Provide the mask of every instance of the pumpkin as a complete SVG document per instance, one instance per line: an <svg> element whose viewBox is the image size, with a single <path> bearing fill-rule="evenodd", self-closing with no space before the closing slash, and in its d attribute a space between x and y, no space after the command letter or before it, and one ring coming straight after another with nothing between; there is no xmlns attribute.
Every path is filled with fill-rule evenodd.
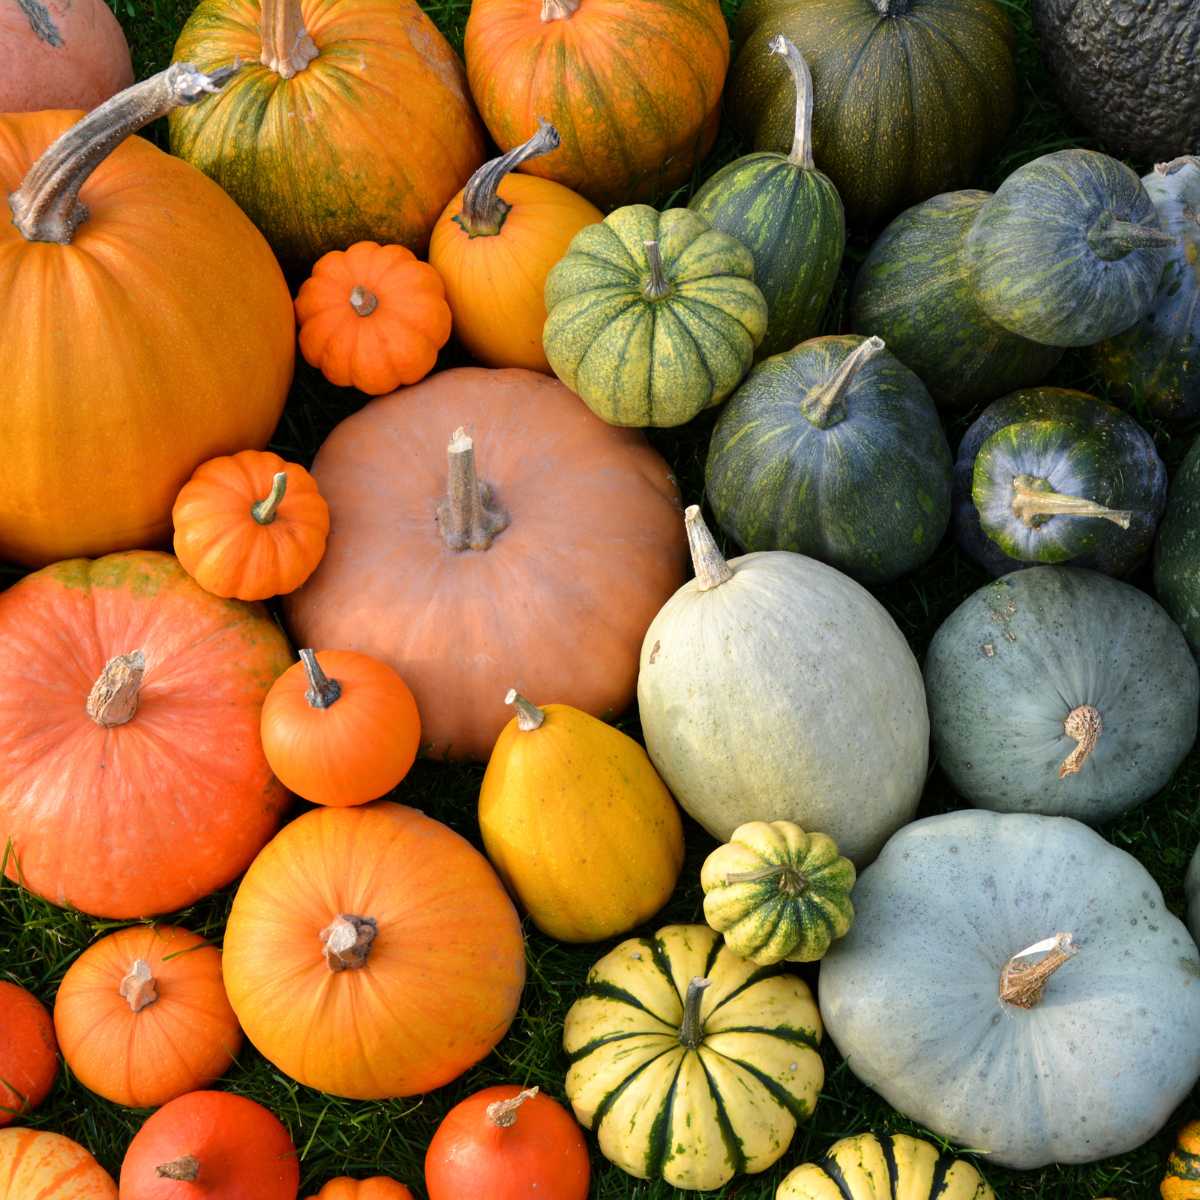
<svg viewBox="0 0 1200 1200"><path fill-rule="evenodd" d="M563 942L593 942L624 933L653 916L671 897L683 860L683 831L678 809L641 746L622 732L577 709L557 703L538 707L512 690L505 699L517 710L498 738L480 789L479 823L485 849L504 882L544 933Z"/></svg>
<svg viewBox="0 0 1200 1200"><path fill-rule="evenodd" d="M1161 1200L1196 1200L1200 1195L1200 1122L1190 1121L1179 1130L1175 1146L1168 1160L1166 1173L1160 1185Z"/></svg>
<svg viewBox="0 0 1200 1200"><path fill-rule="evenodd" d="M207 77L181 62L119 94L78 123L70 112L0 115L0 194L9 195L14 219L0 221L0 346L7 394L23 399L6 407L8 450L0 495L0 558L32 565L167 541L175 495L199 463L213 456L267 443L280 415L293 373L294 325L286 283L265 241L221 189L186 165L130 134L175 106L202 100L224 83L228 70Z"/></svg>
<svg viewBox="0 0 1200 1200"><path fill-rule="evenodd" d="M467 23L464 49L471 92L492 137L504 153L522 143L540 116L549 119L564 137L557 154L526 163L528 172L559 182L603 207L664 196L688 179L714 143L719 120L721 95L729 60L728 31L717 0L474 0Z"/></svg>
<svg viewBox="0 0 1200 1200"><path fill-rule="evenodd" d="M358 805L377 798L394 789L411 769L420 742L420 721L415 701L406 683L391 667L368 656L350 651L323 651L320 662L312 649L300 650L301 662L292 666L275 681L263 704L261 728L264 753L276 776L290 790L315 803L334 806Z"/></svg>
<svg viewBox="0 0 1200 1200"><path fill-rule="evenodd" d="M299 291L295 302L301 353L308 364L320 370L329 382L377 396L421 380L432 370L451 331L451 313L441 276L430 264L419 262L407 247L360 240L345 250L330 250L318 260Z"/></svg>
<svg viewBox="0 0 1200 1200"><path fill-rule="evenodd" d="M868 583L889 581L922 565L935 551L950 520L952 457L935 406L921 381L874 337L828 336L807 341L760 364L733 396L714 427L705 468L706 493L719 525L746 550L787 550L810 555Z"/></svg>
<svg viewBox="0 0 1200 1200"><path fill-rule="evenodd" d="M340 1177L327 1182L316 1195L308 1200L414 1200L411 1191L403 1185L387 1177L376 1176L359 1182L348 1177Z"/></svg>
<svg viewBox="0 0 1200 1200"><path fill-rule="evenodd" d="M567 1012L563 1041L570 1063L565 1089L579 1122L596 1133L602 1154L622 1169L640 1179L661 1177L671 1186L688 1190L717 1189L738 1173L764 1171L785 1154L798 1123L812 1116L825 1075L819 1051L823 1028L812 996L804 981L773 968L758 968L733 953L704 925L674 925L650 937L625 940L591 967L582 994Z"/></svg>
<svg viewBox="0 0 1200 1200"><path fill-rule="evenodd" d="M1065 149L1042 156L1016 170L981 207L966 237L976 299L988 316L1013 333L1045 345L1066 347L1090 345L1125 331L1150 310L1174 238L1162 230L1153 203L1133 171L1116 160L1091 150Z"/></svg>
<svg viewBox="0 0 1200 1200"><path fill-rule="evenodd" d="M939 404L963 408L997 398L1019 388L1038 383L1052 370L1064 352L1017 336L992 320L976 302L965 245L968 230L990 193L970 190L938 195L905 211L891 222L872 245L857 274L851 302L851 323L855 333L882 337L891 352L920 377Z"/></svg>
<svg viewBox="0 0 1200 1200"><path fill-rule="evenodd" d="M913 817L926 777L928 721L920 671L905 639L883 607L863 587L823 563L787 551L755 553L725 562L695 505L685 515L696 576L668 601L644 635L638 684L638 701L643 735L651 761L682 807L722 842L748 820L786 820L829 834L846 857L859 864L870 860L893 831Z"/></svg>
<svg viewBox="0 0 1200 1200"><path fill-rule="evenodd" d="M1186 916L1186 921L1194 939L1200 940L1200 846L1197 846L1190 861L1185 878L1185 891L1187 903Z"/></svg>
<svg viewBox="0 0 1200 1200"><path fill-rule="evenodd" d="M14 984L0 980L0 1127L7 1126L19 1117L39 1106L50 1092L58 1069L57 1045L50 1015L35 995Z"/></svg>
<svg viewBox="0 0 1200 1200"><path fill-rule="evenodd" d="M785 961L813 961L822 958L834 939L845 935L855 913L849 896L856 877L854 864L839 855L835 841L821 833L808 834L795 823L751 821L736 829L728 842L708 855L701 872L705 918L710 927L722 934L728 949L762 967Z"/></svg>
<svg viewBox="0 0 1200 1200"><path fill-rule="evenodd" d="M916 202L970 182L984 158L1000 145L1016 110L1014 34L1003 6L993 0L806 0L748 0L739 9L734 31L738 48L729 83L728 107L740 134L758 150L785 152L792 134L792 91L786 70L769 55L770 39L781 33L795 43L811 68L815 86L814 157L837 187L853 225L871 225Z"/></svg>
<svg viewBox="0 0 1200 1200"><path fill-rule="evenodd" d="M312 809L283 829L250 866L233 900L224 941L226 983L231 1003L250 1041L279 1069L309 1087L355 1099L378 1099L426 1092L450 1081L487 1054L502 1038L517 1011L524 978L523 940L516 912L487 861L458 834L418 812L386 801L363 807Z"/></svg>
<svg viewBox="0 0 1200 1200"><path fill-rule="evenodd" d="M138 925L112 933L89 946L71 965L60 984L55 1003L54 1022L63 1056L76 1080L113 1103L139 1108L158 1107L184 1093L207 1087L231 1066L242 1042L241 1031L224 991L220 953L200 936L178 927Z"/></svg>
<svg viewBox="0 0 1200 1200"><path fill-rule="evenodd" d="M324 561L304 587L284 600L285 613L299 645L349 648L383 660L399 672L416 696L426 749L435 756L486 760L511 713L503 701L508 688L557 700L597 716L621 713L634 697L640 640L655 613L683 580L684 547L676 486L664 461L635 432L613 429L592 415L564 386L536 372L463 368L441 373L404 392L375 401L337 427L317 455L313 470L337 523ZM471 436L448 436L459 426L471 429Z"/></svg>
<svg viewBox="0 0 1200 1200"><path fill-rule="evenodd" d="M1094 1161L1137 1148L1160 1129L1200 1076L1200 954L1146 869L1086 826L1067 818L961 810L921 820L898 832L856 885L856 922L821 962L819 989L821 1013L829 1034L854 1073L901 1113L949 1141L968 1146L1000 1165L1017 1169Z"/></svg>
<svg viewBox="0 0 1200 1200"><path fill-rule="evenodd" d="M12 844L6 874L47 900L98 916L126 919L179 909L229 882L244 869L273 831L288 798L268 768L259 739L259 712L270 684L291 660L285 637L262 608L212 597L191 580L170 555L136 550L95 560L70 560L27 576L0 596L0 724L0 845Z"/></svg>
<svg viewBox="0 0 1200 1200"><path fill-rule="evenodd" d="M329 527L329 509L308 472L300 464L290 463L270 452L249 450L204 462L181 489L172 511L175 553L184 569L206 590L218 596L249 601L265 599L294 590L308 578L323 555Z"/></svg>
<svg viewBox="0 0 1200 1200"><path fill-rule="evenodd" d="M845 244L845 224L842 203L830 179L815 167L812 148L813 86L807 63L793 44L781 35L771 40L770 53L784 56L796 88L795 132L789 155L767 151L745 156L726 165L699 188L688 206L717 229L736 238L750 250L754 260L754 278L768 304L768 329L758 349L759 358L778 354L819 333L824 312L838 275Z"/></svg>
<svg viewBox="0 0 1200 1200"><path fill-rule="evenodd" d="M641 204L618 209L601 223L581 229L546 279L545 297L548 314L543 337L547 357L556 375L605 421L624 426L674 426L686 422L704 408L719 403L736 387L750 366L767 327L767 303L754 281L754 259L746 247L686 208L660 212Z"/></svg>
<svg viewBox="0 0 1200 1200"><path fill-rule="evenodd" d="M1156 594L1167 611L1182 629L1194 653L1200 655L1200 542L1197 535L1200 530L1200 437L1191 445L1171 483L1165 513L1155 547L1154 564L1154 582Z"/></svg>
<svg viewBox="0 0 1200 1200"><path fill-rule="evenodd" d="M442 277L457 339L474 359L491 367L519 367L550 373L542 342L546 313L544 293L546 276L579 230L602 219L602 213L587 200L552 180L512 173L518 165L555 151L561 142L557 129L542 120L532 138L479 168L462 191L450 201L434 228L429 249L430 263Z"/></svg>
<svg viewBox="0 0 1200 1200"><path fill-rule="evenodd" d="M426 1153L425 1178L430 1200L460 1200L468 1196L486 1196L488 1200L523 1200L534 1195L561 1200L587 1200L590 1174L587 1145L576 1121L556 1102L533 1088L524 1090L512 1085L501 1085L478 1091L452 1108L437 1129Z"/></svg>
<svg viewBox="0 0 1200 1200"><path fill-rule="evenodd" d="M211 66L237 61L247 64L216 103L170 122L171 150L217 181L262 230L279 256L291 265L307 267L324 254L366 240L399 244L423 253L438 214L483 158L482 133L466 90L461 63L440 32L414 0L397 0L382 7L367 0L201 0L181 31L173 58Z"/></svg>
<svg viewBox="0 0 1200 1200"><path fill-rule="evenodd" d="M23 1128L0 1129L0 1200L95 1200L117 1200L117 1188L111 1178L84 1147L57 1133Z"/></svg>

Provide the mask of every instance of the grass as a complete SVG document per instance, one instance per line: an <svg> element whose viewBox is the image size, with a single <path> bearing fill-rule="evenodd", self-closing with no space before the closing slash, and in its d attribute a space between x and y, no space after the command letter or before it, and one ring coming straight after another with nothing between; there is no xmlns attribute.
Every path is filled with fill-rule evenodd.
<svg viewBox="0 0 1200 1200"><path fill-rule="evenodd" d="M333 1175L387 1173L409 1183L420 1197L423 1151L440 1118L458 1099L494 1081L532 1083L561 1098L564 1067L560 1046L562 1020L590 964L608 948L560 946L528 928L528 981L521 1013L497 1052L454 1084L428 1096L385 1103L350 1103L297 1086L248 1048L220 1086L260 1100L286 1121L301 1152L305 1195ZM12 884L0 884L0 976L22 984L52 1004L58 981L80 951L112 925L48 906ZM1193 754L1164 794L1106 829L1108 838L1137 857L1160 883L1174 912L1182 911L1182 876L1196 841L1200 754ZM1154 1195L1177 1120L1200 1115L1192 1099L1159 1137L1135 1153L1087 1167L1016 1173L987 1169L1001 1200L1136 1200ZM776 1182L792 1165L818 1155L839 1136L871 1129L921 1132L856 1081L827 1045L827 1082L815 1115L778 1168L762 1177L737 1179L716 1195L743 1200L771 1200ZM1087 142L1060 112L1040 69L1027 0L1003 0L1015 19L1022 81L1022 114L1014 131L978 182L993 187L1015 166L1053 148ZM878 593L920 656L937 626L984 578L947 542L921 572ZM30 1119L32 1124L65 1132L83 1142L114 1172L145 1113L121 1110L90 1095L64 1070L48 1102ZM331 388L302 365L274 446L282 453L308 462L332 426L360 405L363 398ZM398 791L396 798L427 811L478 843L474 814L481 769L420 763ZM165 65L192 0L111 0L130 38L139 78ZM688 500L700 497L710 415L679 431L653 433L653 441L673 464ZM687 862L675 897L654 924L701 920L698 867L714 843L689 823ZM660 1183L639 1183L594 1155L595 1200L661 1200L682 1195ZM219 943L232 892L226 890L171 918ZM436 0L424 6L458 47L469 9L469 0ZM1051 382L1102 391L1084 354L1067 356ZM1195 430L1173 431L1150 425L1168 464L1177 463ZM828 317L830 332L842 327L845 286L867 243L852 241L843 280ZM930 782L921 813L933 813L961 805L936 772ZM732 136L724 131L711 158L697 174L703 177L740 151ZM973 413L950 419L951 441L956 442ZM731 15L740 0L724 0ZM636 717L624 723L636 734Z"/></svg>

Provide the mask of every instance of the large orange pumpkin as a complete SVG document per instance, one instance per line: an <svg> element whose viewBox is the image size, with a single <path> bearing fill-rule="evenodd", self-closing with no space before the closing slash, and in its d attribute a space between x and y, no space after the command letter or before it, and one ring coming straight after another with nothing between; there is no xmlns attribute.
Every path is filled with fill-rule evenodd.
<svg viewBox="0 0 1200 1200"><path fill-rule="evenodd" d="M111 1178L84 1147L59 1134L23 1128L0 1129L0 1200L118 1200L117 1188Z"/></svg>
<svg viewBox="0 0 1200 1200"><path fill-rule="evenodd" d="M58 1068L57 1048L53 1025L49 1014L39 1000L29 992L15 984L0 981L0 1127L7 1126L20 1116L41 1104L52 1087Z"/></svg>
<svg viewBox="0 0 1200 1200"><path fill-rule="evenodd" d="M682 581L686 553L676 485L665 462L636 431L612 427L596 417L559 382L530 371L463 368L438 374L409 389L374 401L336 428L318 454L312 471L331 508L333 527L324 561L303 588L285 599L285 611L301 644L355 649L390 663L416 695L426 749L438 757L484 759L511 715L503 699L512 686L528 696L549 696L598 716L620 713L633 698L641 640L651 620Z"/></svg>
<svg viewBox="0 0 1200 1200"><path fill-rule="evenodd" d="M130 918L178 909L237 877L272 833L288 797L265 763L259 735L260 708L272 682L291 662L286 639L261 606L220 599L202 590L169 554L137 550L94 560L70 560L29 575L0 596L0 847L11 843L8 874L48 900L104 917Z"/></svg>
<svg viewBox="0 0 1200 1200"><path fill-rule="evenodd" d="M172 108L207 96L229 73L207 77L179 64L115 96L76 125L73 111L0 115L0 194L8 195L14 218L0 220L0 361L5 397L5 462L0 478L0 558L35 564L166 541L174 496L198 464L209 457L267 443L283 407L294 362L294 320L287 286L266 242L224 192L194 169L130 134ZM107 157L96 150L115 144Z"/></svg>
<svg viewBox="0 0 1200 1200"><path fill-rule="evenodd" d="M353 1099L378 1099L426 1092L450 1081L488 1053L505 1033L517 1010L524 981L523 939L516 911L488 862L458 834L413 809L382 801L364 807L312 809L286 827L259 855L241 883L231 909L224 942L226 981L230 999L248 1037L268 1060L305 1085Z"/></svg>

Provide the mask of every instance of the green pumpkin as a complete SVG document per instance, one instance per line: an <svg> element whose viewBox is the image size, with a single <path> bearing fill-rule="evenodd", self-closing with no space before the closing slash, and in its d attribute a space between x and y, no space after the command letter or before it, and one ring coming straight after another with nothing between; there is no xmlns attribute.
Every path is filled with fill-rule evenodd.
<svg viewBox="0 0 1200 1200"><path fill-rule="evenodd" d="M845 246L845 226L842 202L829 178L815 168L811 144L813 90L811 75L802 56L786 38L772 39L771 53L784 56L796 86L795 136L789 156L765 151L737 159L713 175L695 195L689 206L720 230L738 239L753 253L756 280L768 304L769 324L757 354L760 359L786 350L817 334L839 270Z"/></svg>
<svg viewBox="0 0 1200 1200"><path fill-rule="evenodd" d="M754 280L754 262L749 249L686 208L660 212L642 204L619 209L600 223L584 228L573 238L564 257L551 269L544 288L548 316L543 335L544 349L554 373L603 419L618 426L676 426L689 420L704 408L720 402L735 388L750 367L767 327L767 303Z"/></svg>
<svg viewBox="0 0 1200 1200"><path fill-rule="evenodd" d="M935 408L921 381L885 349L881 340L847 336L816 338L758 365L730 401L713 431L706 468L706 493L720 526L747 550L790 550L822 560L867 583L885 582L911 571L932 556L950 520L952 456Z"/></svg>
<svg viewBox="0 0 1200 1200"><path fill-rule="evenodd" d="M982 207L967 236L967 248L977 300L988 316L1011 332L1048 346L1088 346L1125 331L1150 309L1174 238L1162 231L1154 205L1136 175L1121 162L1092 150L1068 149L1045 155L1016 170Z"/></svg>
<svg viewBox="0 0 1200 1200"><path fill-rule="evenodd" d="M851 323L855 333L880 336L894 355L919 375L939 405L967 407L1041 381L1060 360L1062 349L1043 346L1011 333L989 318L975 299L965 247L967 232L990 193L970 190L941 194L900 214L879 236L859 269L853 290Z"/></svg>
<svg viewBox="0 0 1200 1200"><path fill-rule="evenodd" d="M1193 443L1172 481L1165 513L1155 549L1154 583L1156 592L1163 605L1181 627L1195 653L1200 657L1200 437Z"/></svg>

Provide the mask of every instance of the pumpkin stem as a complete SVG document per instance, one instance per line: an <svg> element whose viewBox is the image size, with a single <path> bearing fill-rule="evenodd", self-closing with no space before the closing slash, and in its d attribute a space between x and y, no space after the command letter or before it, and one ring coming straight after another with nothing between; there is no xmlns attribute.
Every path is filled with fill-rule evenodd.
<svg viewBox="0 0 1200 1200"><path fill-rule="evenodd" d="M700 1018L700 1012L704 990L710 986L710 980L697 977L689 982L685 998L683 1016L678 1036L680 1042L687 1050L697 1050L703 1039L703 1030Z"/></svg>
<svg viewBox="0 0 1200 1200"><path fill-rule="evenodd" d="M261 525L271 524L276 518L278 508L286 493L288 476L285 471L274 473L271 490L265 499L252 505L251 514L254 520Z"/></svg>
<svg viewBox="0 0 1200 1200"><path fill-rule="evenodd" d="M1082 705L1073 708L1064 720L1065 735L1077 742L1076 746L1060 766L1057 776L1060 780L1081 770L1084 763L1095 749L1103 729L1103 722L1100 712L1092 705Z"/></svg>
<svg viewBox="0 0 1200 1200"><path fill-rule="evenodd" d="M1118 219L1109 211L1104 211L1088 231L1087 242L1098 258L1107 261L1121 260L1137 249L1172 246L1176 241L1175 237L1155 227L1140 225Z"/></svg>
<svg viewBox="0 0 1200 1200"><path fill-rule="evenodd" d="M300 0L262 0L260 23L261 48L260 62L285 79L290 79L303 70L318 56L319 51L304 25Z"/></svg>
<svg viewBox="0 0 1200 1200"><path fill-rule="evenodd" d="M510 524L510 516L494 502L491 486L478 480L472 440L461 427L455 430L448 447L449 474L447 499L438 504L437 517L443 539L448 548L455 551L487 549L498 534Z"/></svg>
<svg viewBox="0 0 1200 1200"><path fill-rule="evenodd" d="M108 728L124 724L131 720L137 711L141 686L145 669L145 657L141 649L111 658L90 691L86 704L87 714L99 725Z"/></svg>
<svg viewBox="0 0 1200 1200"><path fill-rule="evenodd" d="M58 137L41 155L26 174L19 188L8 197L14 225L28 241L70 244L77 228L88 218L88 210L78 199L79 190L96 168L121 142L148 124L177 107L189 105L219 90L240 68L240 63L205 74L189 63L176 63L159 73L114 95Z"/></svg>
<svg viewBox="0 0 1200 1200"><path fill-rule="evenodd" d="M311 649L300 649L299 654L309 685L304 697L310 706L319 709L327 709L339 699L342 693L340 682L327 676L317 660L315 651Z"/></svg>
<svg viewBox="0 0 1200 1200"><path fill-rule="evenodd" d="M786 864L776 864L752 871L725 874L724 883L727 887L734 884L759 882L779 877L779 891L790 897L800 896L807 888L807 882L803 876L792 867Z"/></svg>
<svg viewBox="0 0 1200 1200"><path fill-rule="evenodd" d="M699 505L691 505L684 512L685 526L698 590L706 591L725 583L732 578L734 573L723 556L704 520Z"/></svg>
<svg viewBox="0 0 1200 1200"><path fill-rule="evenodd" d="M145 960L138 959L133 962L128 972L119 985L119 995L127 1000L132 1011L136 1013L159 999L157 984L151 972L151 968Z"/></svg>
<svg viewBox="0 0 1200 1200"><path fill-rule="evenodd" d="M498 1128L505 1129L510 1128L516 1124L519 1110L521 1106L538 1095L540 1089L536 1086L521 1091L518 1095L508 1100L495 1102L487 1106L485 1111L487 1119Z"/></svg>
<svg viewBox="0 0 1200 1200"><path fill-rule="evenodd" d="M377 919L349 914L339 914L320 934L324 957L331 972L336 973L346 970L356 970L365 967L378 930Z"/></svg>
<svg viewBox="0 0 1200 1200"><path fill-rule="evenodd" d="M1155 173L1161 176L1171 176L1189 164L1200 169L1200 157L1193 155L1184 155L1169 161L1156 164L1154 168Z"/></svg>
<svg viewBox="0 0 1200 1200"><path fill-rule="evenodd" d="M769 42L769 52L773 55L783 56L794 81L796 93L796 102L793 146L789 158L794 165L807 169L814 169L815 165L812 149L812 131L814 92L811 72L803 55L791 41L780 33Z"/></svg>
<svg viewBox="0 0 1200 1200"><path fill-rule="evenodd" d="M1037 1005L1050 978L1077 950L1071 933L1058 933L1052 937L1027 948L1010 958L1001 972L999 994L1002 1001L1029 1010ZM1038 962L1027 964L1021 960L1042 954Z"/></svg>
<svg viewBox="0 0 1200 1200"><path fill-rule="evenodd" d="M1111 509L1089 500L1053 491L1048 479L1026 475L1014 476L1012 485L1014 494L1011 507L1015 516L1029 528L1038 528L1054 515L1102 518L1128 530L1133 515L1131 511Z"/></svg>
<svg viewBox="0 0 1200 1200"><path fill-rule="evenodd" d="M843 421L848 413L844 395L852 382L864 366L884 351L885 345L882 339L873 336L866 339L845 358L835 372L823 386L809 393L800 403L801 412L808 421L817 428L826 429Z"/></svg>
<svg viewBox="0 0 1200 1200"><path fill-rule="evenodd" d="M498 187L505 177L524 162L551 152L560 146L560 137L556 128L544 118L538 117L538 131L529 139L503 155L483 164L469 179L463 191L462 211L452 219L472 238L498 235L512 206L498 196Z"/></svg>
<svg viewBox="0 0 1200 1200"><path fill-rule="evenodd" d="M673 288L666 275L657 240L646 240L644 244L649 270L649 276L642 288L643 295L647 300L654 301L662 300L672 294Z"/></svg>
<svg viewBox="0 0 1200 1200"><path fill-rule="evenodd" d="M579 7L582 0L542 0L540 20L544 22L569 19Z"/></svg>
<svg viewBox="0 0 1200 1200"><path fill-rule="evenodd" d="M516 708L518 728L525 732L532 732L539 728L545 720L545 712L522 696L514 689L510 689L506 694L505 703Z"/></svg>
<svg viewBox="0 0 1200 1200"><path fill-rule="evenodd" d="M352 289L349 300L350 306L359 317L368 317L378 308L378 295L358 284Z"/></svg>
<svg viewBox="0 0 1200 1200"><path fill-rule="evenodd" d="M871 0L874 6L881 17L901 16L909 12L911 8L912 0Z"/></svg>
<svg viewBox="0 0 1200 1200"><path fill-rule="evenodd" d="M193 1156L187 1155L167 1163L159 1165L156 1169L156 1174L161 1178L185 1182L194 1182L199 1178L200 1168L199 1160Z"/></svg>

